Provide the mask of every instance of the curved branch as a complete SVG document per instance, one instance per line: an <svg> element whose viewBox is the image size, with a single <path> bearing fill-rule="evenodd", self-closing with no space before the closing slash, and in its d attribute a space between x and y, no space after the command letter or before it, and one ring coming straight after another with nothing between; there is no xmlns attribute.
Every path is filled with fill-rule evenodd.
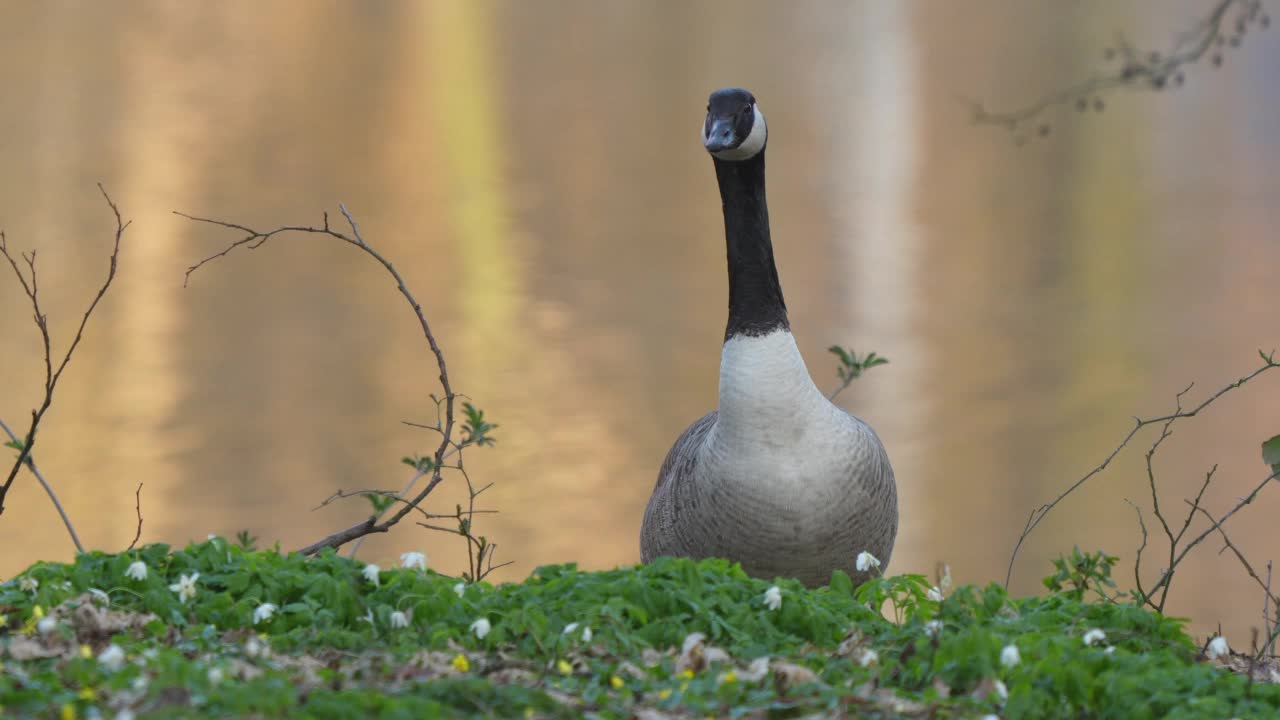
<svg viewBox="0 0 1280 720"><path fill-rule="evenodd" d="M257 248L276 235L290 232L325 235L353 245L377 261L393 278L399 291L413 309L424 335L435 358L444 395L445 407L441 441L434 454L434 466L430 480L423 489L384 521L373 515L360 523L330 535L297 551L310 556L326 548L337 548L351 541L369 534L386 532L420 504L442 480L443 460L452 443L455 396L449 381L446 363L443 354L420 305L409 290L402 276L387 259L365 241L355 219L340 202L339 208L350 229L350 234L330 228L327 211L323 216L323 226L284 226L263 232L242 225L189 215L175 211L176 214L194 221L218 226L242 232L245 236L229 245L223 250L205 258L187 269L184 284L189 282L191 274L213 260L227 255L238 247Z"/></svg>

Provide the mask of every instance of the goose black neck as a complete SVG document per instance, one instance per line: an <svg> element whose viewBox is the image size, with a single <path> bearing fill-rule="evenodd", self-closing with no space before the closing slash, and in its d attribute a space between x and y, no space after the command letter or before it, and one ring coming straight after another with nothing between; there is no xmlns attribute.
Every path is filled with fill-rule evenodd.
<svg viewBox="0 0 1280 720"><path fill-rule="evenodd" d="M729 312L725 340L738 335L759 336L781 329L790 329L775 264L771 242L765 190L765 166L763 150L750 159L739 161L714 160L722 200L726 237L729 290Z"/></svg>

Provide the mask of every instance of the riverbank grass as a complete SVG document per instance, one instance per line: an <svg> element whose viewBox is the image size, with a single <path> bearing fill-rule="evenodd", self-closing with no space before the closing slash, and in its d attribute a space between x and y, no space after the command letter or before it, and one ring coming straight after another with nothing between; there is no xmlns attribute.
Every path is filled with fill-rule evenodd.
<svg viewBox="0 0 1280 720"><path fill-rule="evenodd" d="M0 672L0 710L4 716L73 718L210 717L641 717L795 717L814 713L871 717L1044 718L1273 718L1280 710L1280 688L1226 672L1186 635L1181 622L1106 596L1105 572L1072 577L1070 563L1060 566L1055 589L1043 597L1013 598L998 586L942 588L917 575L877 578L854 591L847 576L837 573L829 586L810 590L792 581L763 582L722 561L664 560L645 566L587 573L569 565L540 567L521 583L467 585L426 568L426 557L407 552L396 568L381 568L326 552L310 559L214 539L179 549L157 544L123 554L86 553L70 564L39 563L0 587L3 668Z"/></svg>

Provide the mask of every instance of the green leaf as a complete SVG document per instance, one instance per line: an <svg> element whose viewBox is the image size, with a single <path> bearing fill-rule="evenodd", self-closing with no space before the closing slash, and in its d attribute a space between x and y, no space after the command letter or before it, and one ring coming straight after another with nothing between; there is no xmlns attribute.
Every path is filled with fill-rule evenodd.
<svg viewBox="0 0 1280 720"><path fill-rule="evenodd" d="M10 448L20 451L22 450L24 446L21 440L14 440L5 443L4 446Z"/></svg>
<svg viewBox="0 0 1280 720"><path fill-rule="evenodd" d="M428 473L434 469L434 459L429 456L421 456L415 455L413 456L407 456L402 458L402 463L412 467L422 473Z"/></svg>
<svg viewBox="0 0 1280 720"><path fill-rule="evenodd" d="M842 364L846 366L850 366L855 364L854 360L847 349L837 345L833 345L828 348L828 351L836 355L840 359Z"/></svg>
<svg viewBox="0 0 1280 720"><path fill-rule="evenodd" d="M833 571L830 586L833 591L841 595L851 595L854 589L851 578L846 573L838 569Z"/></svg>
<svg viewBox="0 0 1280 720"><path fill-rule="evenodd" d="M1276 435L1266 441L1262 445L1262 455L1264 463L1269 464L1275 473L1280 473L1280 435Z"/></svg>

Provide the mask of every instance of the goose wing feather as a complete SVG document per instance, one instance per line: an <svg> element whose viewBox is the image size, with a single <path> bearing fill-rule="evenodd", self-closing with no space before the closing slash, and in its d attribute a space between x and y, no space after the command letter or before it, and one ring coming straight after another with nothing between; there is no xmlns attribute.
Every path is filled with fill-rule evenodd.
<svg viewBox="0 0 1280 720"><path fill-rule="evenodd" d="M693 480L694 472L701 454L699 450L703 445L718 416L718 411L711 411L690 425L673 444L660 469L654 491L646 508L641 533L641 553L642 563L663 555L681 554L677 546L675 533L679 526L678 517L681 510L677 499Z"/></svg>

